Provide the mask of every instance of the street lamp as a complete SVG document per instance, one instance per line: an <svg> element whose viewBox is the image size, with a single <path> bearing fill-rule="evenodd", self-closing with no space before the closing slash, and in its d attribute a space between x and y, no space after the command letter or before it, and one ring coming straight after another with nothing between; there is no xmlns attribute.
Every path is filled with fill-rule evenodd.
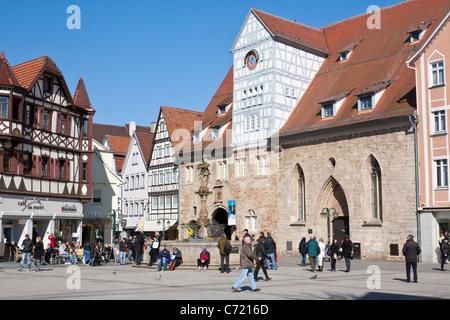
<svg viewBox="0 0 450 320"><path fill-rule="evenodd" d="M330 230L331 228L331 218L330 216L332 215L337 218L338 214L335 208L331 207L332 208L323 208L322 212L319 214L323 217L327 217L328 238L328 247L330 246L331 238Z"/></svg>
<svg viewBox="0 0 450 320"><path fill-rule="evenodd" d="M165 224L167 220L167 224L170 225L170 223L171 223L169 219L164 218L160 218L159 220L158 218L157 224L160 225L162 220L163 225L163 239L165 239Z"/></svg>
<svg viewBox="0 0 450 320"><path fill-rule="evenodd" d="M121 219L123 218L123 215L121 209L112 209L108 212L107 217L112 217L113 219L113 241L117 239L116 228L117 223L116 222L116 218Z"/></svg>

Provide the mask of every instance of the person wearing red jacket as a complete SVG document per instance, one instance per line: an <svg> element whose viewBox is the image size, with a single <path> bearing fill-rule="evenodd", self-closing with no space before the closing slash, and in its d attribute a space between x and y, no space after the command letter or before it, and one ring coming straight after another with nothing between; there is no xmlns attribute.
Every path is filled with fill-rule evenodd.
<svg viewBox="0 0 450 320"><path fill-rule="evenodd" d="M210 259L210 253L206 250L205 246L202 250L201 254L200 252L200 257L201 258L197 259L198 265L198 269L200 272L203 268L204 271L206 271L209 265Z"/></svg>

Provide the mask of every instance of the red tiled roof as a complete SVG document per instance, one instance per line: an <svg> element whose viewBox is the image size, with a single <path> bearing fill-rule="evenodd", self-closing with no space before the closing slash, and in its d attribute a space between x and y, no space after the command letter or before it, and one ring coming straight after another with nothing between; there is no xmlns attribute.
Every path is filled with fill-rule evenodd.
<svg viewBox="0 0 450 320"><path fill-rule="evenodd" d="M328 53L328 49L326 39L323 31L303 24L278 17L255 9L251 9L274 37L316 50L324 53Z"/></svg>
<svg viewBox="0 0 450 320"><path fill-rule="evenodd" d="M208 126L217 118L218 114L218 106L224 103L224 101L231 102L233 98L233 65L229 70L226 76L222 82L203 113L201 118L202 124L202 128L206 128Z"/></svg>
<svg viewBox="0 0 450 320"><path fill-rule="evenodd" d="M117 172L121 171L131 138L129 136L123 137L125 136L115 136L107 134L105 136L107 139L109 143L111 150L114 151L116 167Z"/></svg>
<svg viewBox="0 0 450 320"><path fill-rule="evenodd" d="M19 81L28 91L40 75L44 69L56 74L62 76L60 69L56 65L51 58L47 56L42 56L44 57L37 58L12 67Z"/></svg>
<svg viewBox="0 0 450 320"><path fill-rule="evenodd" d="M112 136L129 137L129 134L125 126L117 126L113 125L101 124L94 123L93 126L93 138L99 142L102 143L105 136L108 135Z"/></svg>
<svg viewBox="0 0 450 320"><path fill-rule="evenodd" d="M330 54L324 61L320 69L290 116L279 132L281 136L341 126L366 121L380 119L393 116L405 115L414 112L416 106L415 95L415 72L407 67L406 61L430 35L450 9L450 0L411 0L396 5L381 9L381 29L368 29L367 20L372 13L357 16L322 28L326 38ZM357 108L358 99L356 95L369 90L377 90L381 87L386 87L375 108L371 110L358 113ZM352 91L344 100L335 117L326 119L321 118L321 101L351 90ZM411 44L407 41L409 37L407 33L411 27L428 20L435 21L428 28L420 42ZM339 62L339 51L346 46L359 42L347 62Z"/></svg>
<svg viewBox="0 0 450 320"><path fill-rule="evenodd" d="M9 64L9 63L5 57L4 53L2 50L0 57L0 85L13 85L11 86L21 87L21 85L18 80L13 70Z"/></svg>
<svg viewBox="0 0 450 320"><path fill-rule="evenodd" d="M92 111L94 110L92 106L85 86L83 78L80 78L76 89L74 97L74 101L75 105L87 110Z"/></svg>
<svg viewBox="0 0 450 320"><path fill-rule="evenodd" d="M173 133L178 129L183 129L190 133L190 138L192 138L192 134L196 123L201 121L202 113L194 111L183 109L162 106L161 111L163 114L168 132L174 149L181 147L180 143L182 143L183 138L177 136Z"/></svg>
<svg viewBox="0 0 450 320"><path fill-rule="evenodd" d="M148 164L150 160L152 151L153 141L154 134L149 132L137 130L136 129L135 133L146 162L146 164Z"/></svg>

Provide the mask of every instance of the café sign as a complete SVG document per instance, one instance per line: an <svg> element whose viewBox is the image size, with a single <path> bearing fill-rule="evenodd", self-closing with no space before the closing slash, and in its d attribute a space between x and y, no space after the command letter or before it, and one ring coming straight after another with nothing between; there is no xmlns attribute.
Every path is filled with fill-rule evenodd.
<svg viewBox="0 0 450 320"><path fill-rule="evenodd" d="M27 200L22 201L18 202L18 206L21 207L23 207L22 212L26 210L44 210L44 206L40 203L40 200L35 200L31 202L27 202Z"/></svg>

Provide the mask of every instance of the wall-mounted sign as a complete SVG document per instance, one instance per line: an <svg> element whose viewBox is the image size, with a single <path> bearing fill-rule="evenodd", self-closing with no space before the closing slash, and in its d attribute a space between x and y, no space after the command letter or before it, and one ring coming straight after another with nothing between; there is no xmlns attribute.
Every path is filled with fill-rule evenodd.
<svg viewBox="0 0 450 320"><path fill-rule="evenodd" d="M77 207L76 209L75 205L71 206L69 206L65 205L67 206L61 207L61 212L77 212Z"/></svg>

